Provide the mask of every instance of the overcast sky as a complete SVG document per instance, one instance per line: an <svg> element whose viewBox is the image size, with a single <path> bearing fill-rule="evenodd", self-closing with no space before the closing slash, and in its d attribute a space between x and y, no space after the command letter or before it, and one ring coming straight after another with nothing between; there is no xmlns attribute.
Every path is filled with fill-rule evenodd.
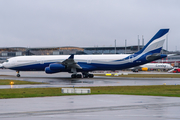
<svg viewBox="0 0 180 120"><path fill-rule="evenodd" d="M125 39L127 39L127 45L138 45L138 34L141 40L143 34L146 43L150 40L157 31L162 28L171 28L168 37L168 50L180 50L180 0L0 0L0 47L57 47L66 46L89 47L100 46L98 47L106 46L104 47L114 46L115 38L117 46L125 46ZM166 50L166 42L164 47Z"/></svg>

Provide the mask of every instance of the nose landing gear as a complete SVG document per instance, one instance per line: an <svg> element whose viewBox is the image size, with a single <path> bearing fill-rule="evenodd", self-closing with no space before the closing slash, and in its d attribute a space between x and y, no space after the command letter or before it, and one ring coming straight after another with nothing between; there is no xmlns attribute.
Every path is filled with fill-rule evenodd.
<svg viewBox="0 0 180 120"><path fill-rule="evenodd" d="M15 76L20 77L19 71L16 71L17 75Z"/></svg>

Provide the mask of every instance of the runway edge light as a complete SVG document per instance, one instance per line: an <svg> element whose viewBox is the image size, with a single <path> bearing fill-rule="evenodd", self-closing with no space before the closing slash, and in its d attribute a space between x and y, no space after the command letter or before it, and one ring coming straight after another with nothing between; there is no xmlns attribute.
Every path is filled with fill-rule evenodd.
<svg viewBox="0 0 180 120"><path fill-rule="evenodd" d="M14 85L14 82L12 81L11 80L10 85Z"/></svg>

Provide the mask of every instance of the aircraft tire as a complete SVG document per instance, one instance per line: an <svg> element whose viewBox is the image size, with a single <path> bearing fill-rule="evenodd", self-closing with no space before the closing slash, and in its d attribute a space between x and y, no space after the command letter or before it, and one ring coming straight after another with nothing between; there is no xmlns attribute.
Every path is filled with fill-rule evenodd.
<svg viewBox="0 0 180 120"><path fill-rule="evenodd" d="M93 78L95 76L93 74L89 74L88 76L89 78Z"/></svg>
<svg viewBox="0 0 180 120"><path fill-rule="evenodd" d="M72 74L71 77L72 78L76 78L77 77L76 74Z"/></svg>
<svg viewBox="0 0 180 120"><path fill-rule="evenodd" d="M83 73L83 78L88 78L88 74L87 73Z"/></svg>
<svg viewBox="0 0 180 120"><path fill-rule="evenodd" d="M82 75L81 74L77 74L76 77L77 78L82 78Z"/></svg>
<svg viewBox="0 0 180 120"><path fill-rule="evenodd" d="M138 69L135 69L135 72L138 72Z"/></svg>
<svg viewBox="0 0 180 120"><path fill-rule="evenodd" d="M15 75L18 77L20 77L20 74Z"/></svg>
<svg viewBox="0 0 180 120"><path fill-rule="evenodd" d="M88 75L86 74L82 76L84 77L82 78L88 78Z"/></svg>

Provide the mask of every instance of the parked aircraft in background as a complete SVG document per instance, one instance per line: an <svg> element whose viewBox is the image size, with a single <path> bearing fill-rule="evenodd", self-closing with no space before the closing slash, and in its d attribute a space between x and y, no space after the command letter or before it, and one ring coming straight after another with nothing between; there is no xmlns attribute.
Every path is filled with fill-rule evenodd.
<svg viewBox="0 0 180 120"><path fill-rule="evenodd" d="M177 73L180 73L180 68L175 67L175 68L172 69L167 72Z"/></svg>
<svg viewBox="0 0 180 120"><path fill-rule="evenodd" d="M168 70L173 69L173 66L169 65L171 64L165 63L149 63L142 65L141 65L130 69L134 72L143 71L147 71L151 69L156 69L157 70L159 69L164 70L162 69Z"/></svg>
<svg viewBox="0 0 180 120"><path fill-rule="evenodd" d="M132 54L124 54L94 55L61 55L53 56L55 55L39 56L24 56L14 57L7 60L7 61L0 65L2 67L9 69L16 70L17 72L17 77L20 77L19 71L44 71L48 74L51 74L61 72L67 72L72 73L71 77L74 78L81 78L82 76L85 78L90 77L91 79L94 75L89 73L90 71L101 70L120 70L129 68L137 66L148 63L155 60L160 59L167 57L167 55L163 54L161 54L161 50L167 35L169 29L160 29L148 43L141 50L136 53ZM83 74L78 74L76 73L80 72Z"/></svg>

